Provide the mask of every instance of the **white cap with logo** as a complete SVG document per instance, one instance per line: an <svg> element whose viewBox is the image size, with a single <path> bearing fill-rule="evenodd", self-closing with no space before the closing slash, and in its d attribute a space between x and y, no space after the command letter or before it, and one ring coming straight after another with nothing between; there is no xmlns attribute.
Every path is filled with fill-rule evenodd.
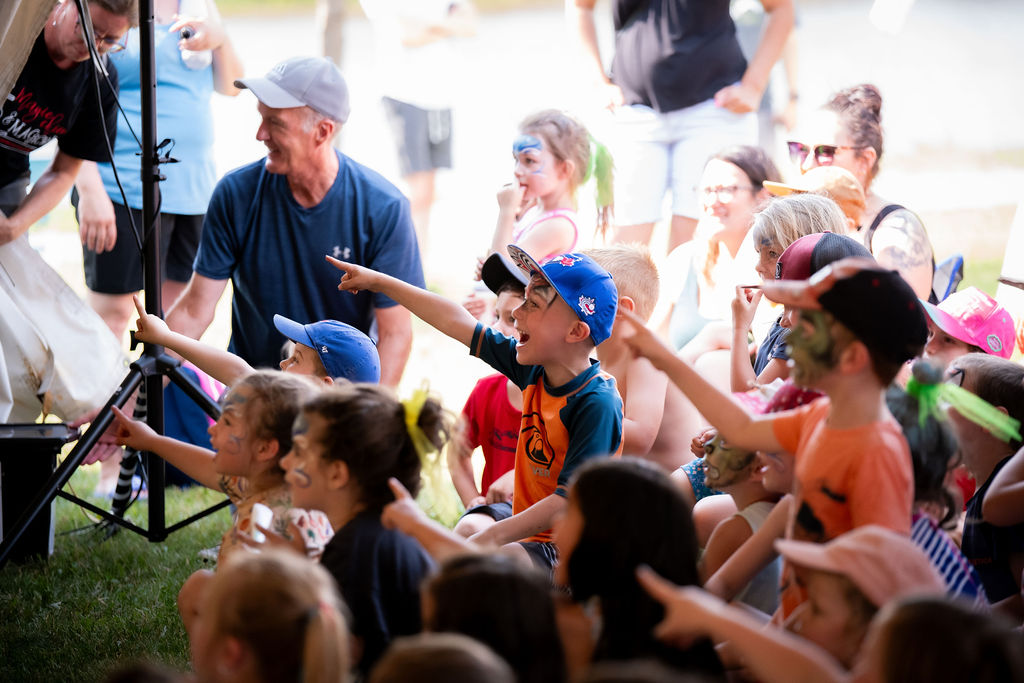
<svg viewBox="0 0 1024 683"><path fill-rule="evenodd" d="M307 106L320 113L342 123L346 121L350 112L349 94L346 83L339 69L326 57L294 57L277 64L263 77L251 77L233 81L236 87L250 89L260 102L269 107L279 109Z"/></svg>

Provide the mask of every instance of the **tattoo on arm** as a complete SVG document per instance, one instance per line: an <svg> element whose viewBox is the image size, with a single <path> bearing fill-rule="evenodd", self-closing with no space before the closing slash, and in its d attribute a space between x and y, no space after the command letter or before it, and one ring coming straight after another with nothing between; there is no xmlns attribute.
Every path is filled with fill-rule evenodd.
<svg viewBox="0 0 1024 683"><path fill-rule="evenodd" d="M873 242L889 243L874 254L876 259L881 265L901 271L909 271L926 265L930 267L932 256L930 243L923 226L914 215L906 211L896 211L886 217L876 231Z"/></svg>

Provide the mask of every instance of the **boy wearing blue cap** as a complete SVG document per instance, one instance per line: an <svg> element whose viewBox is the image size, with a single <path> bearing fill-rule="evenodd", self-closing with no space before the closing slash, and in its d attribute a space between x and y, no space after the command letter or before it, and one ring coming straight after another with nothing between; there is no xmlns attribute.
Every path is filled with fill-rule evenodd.
<svg viewBox="0 0 1024 683"><path fill-rule="evenodd" d="M282 371L312 376L329 384L338 379L360 382L378 383L380 376L380 361L375 345L369 337L350 325L335 320L328 320L302 325L280 315L274 315L274 325L281 334L295 344L290 356L279 364ZM256 371L245 360L236 355L170 330L162 319L146 312L136 295L134 301L139 315L135 337L141 341L161 345L176 353L218 381L228 386Z"/></svg>
<svg viewBox="0 0 1024 683"><path fill-rule="evenodd" d="M366 290L385 294L437 329L469 347L470 352L503 373L523 390L523 414L517 446L512 516L495 523L469 539L479 546L495 546L550 570L558 558L549 532L554 518L567 507L566 490L571 473L585 460L617 453L622 447L622 404L613 380L590 355L594 347L608 338L615 319L618 297L612 277L589 257L578 253L558 255L541 267L529 254L512 244L507 248L514 263L530 276L523 304L512 313L521 340L512 340L482 325L457 303L384 274L327 257L328 261L344 273L338 289L351 292Z"/></svg>

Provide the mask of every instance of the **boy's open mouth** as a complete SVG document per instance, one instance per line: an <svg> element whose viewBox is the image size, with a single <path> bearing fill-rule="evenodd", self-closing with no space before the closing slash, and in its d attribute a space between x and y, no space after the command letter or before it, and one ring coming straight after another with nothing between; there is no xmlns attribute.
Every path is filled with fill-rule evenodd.
<svg viewBox="0 0 1024 683"><path fill-rule="evenodd" d="M520 330L519 332L520 336L519 340L519 344L525 344L529 339L530 335Z"/></svg>

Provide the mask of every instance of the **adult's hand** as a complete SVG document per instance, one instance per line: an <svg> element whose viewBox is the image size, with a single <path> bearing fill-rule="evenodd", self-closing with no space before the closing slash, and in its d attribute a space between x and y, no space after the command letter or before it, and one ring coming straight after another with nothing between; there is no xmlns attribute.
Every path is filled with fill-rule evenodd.
<svg viewBox="0 0 1024 683"><path fill-rule="evenodd" d="M601 82L596 86L595 95L600 106L609 110L614 111L625 104L625 99L622 89L616 84L609 82Z"/></svg>
<svg viewBox="0 0 1024 683"><path fill-rule="evenodd" d="M191 36L186 39L180 39L178 45L179 49L195 52L218 49L225 41L226 35L224 27L215 17L211 16L204 18L185 16L177 16L175 21L168 30L169 33L176 33L187 27L191 32Z"/></svg>
<svg viewBox="0 0 1024 683"><path fill-rule="evenodd" d="M751 86L746 85L741 82L734 85L727 86L719 90L714 96L715 105L738 114L748 113L757 109L760 105L762 92Z"/></svg>
<svg viewBox="0 0 1024 683"><path fill-rule="evenodd" d="M0 211L0 245L6 244L12 241L21 235L23 231L5 215Z"/></svg>
<svg viewBox="0 0 1024 683"><path fill-rule="evenodd" d="M78 215L81 243L89 250L98 253L102 253L113 249L117 239L117 229L113 205L106 193L100 192L79 193Z"/></svg>

